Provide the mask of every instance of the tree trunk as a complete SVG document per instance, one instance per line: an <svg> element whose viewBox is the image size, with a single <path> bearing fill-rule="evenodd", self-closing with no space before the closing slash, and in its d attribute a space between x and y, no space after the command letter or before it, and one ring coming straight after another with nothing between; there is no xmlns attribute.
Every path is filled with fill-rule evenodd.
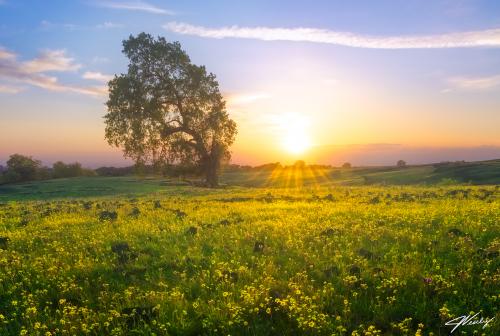
<svg viewBox="0 0 500 336"><path fill-rule="evenodd" d="M213 188L218 186L218 172L215 166L210 162L207 168L206 175L206 182L208 187Z"/></svg>
<svg viewBox="0 0 500 336"><path fill-rule="evenodd" d="M208 187L213 188L218 186L218 179L220 159L217 149L213 145L211 153L206 157L206 167L205 165L206 173L206 183Z"/></svg>

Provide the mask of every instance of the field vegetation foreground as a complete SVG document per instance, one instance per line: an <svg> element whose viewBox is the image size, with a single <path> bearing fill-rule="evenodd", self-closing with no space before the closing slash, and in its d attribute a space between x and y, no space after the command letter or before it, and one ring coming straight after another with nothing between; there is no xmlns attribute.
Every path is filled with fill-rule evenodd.
<svg viewBox="0 0 500 336"><path fill-rule="evenodd" d="M454 317L480 312L483 317L495 318L487 328L480 326L462 326L454 333L499 335L500 225L500 189L496 186L391 187L363 186L355 187L334 186L313 188L276 188L266 189L232 188L212 190L190 187L163 187L174 191L143 196L108 196L97 198L10 201L4 198L0 207L0 335L366 335L448 335L451 328L443 324Z"/></svg>

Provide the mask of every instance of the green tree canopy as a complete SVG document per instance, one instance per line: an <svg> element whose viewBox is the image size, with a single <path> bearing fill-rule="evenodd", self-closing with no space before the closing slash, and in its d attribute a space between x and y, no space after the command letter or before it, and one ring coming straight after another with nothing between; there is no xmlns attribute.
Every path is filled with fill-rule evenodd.
<svg viewBox="0 0 500 336"><path fill-rule="evenodd" d="M73 163L67 164L61 161L58 161L53 164L53 177L56 178L73 177L80 176L84 175L84 170L81 165L81 164L77 162Z"/></svg>
<svg viewBox="0 0 500 336"><path fill-rule="evenodd" d="M30 157L18 154L12 154L7 162L7 170L6 174L8 182L28 181L37 179L37 173L41 166L41 162Z"/></svg>
<svg viewBox="0 0 500 336"><path fill-rule="evenodd" d="M347 162L345 162L342 166L342 168L348 169L352 167L351 163Z"/></svg>
<svg viewBox="0 0 500 336"><path fill-rule="evenodd" d="M122 148L126 157L130 157L137 163L198 165L200 172L205 174L207 185L212 186L218 185L218 175L221 161L230 158L229 146L234 142L237 131L235 122L229 118L215 75L206 71L205 67L192 64L189 57L178 42L169 43L162 36L155 39L149 34L142 33L135 37L131 35L128 40L123 41L123 52L129 59L128 73L117 76L109 82L109 99L107 103L108 112L105 116L106 130L105 136L110 144Z"/></svg>

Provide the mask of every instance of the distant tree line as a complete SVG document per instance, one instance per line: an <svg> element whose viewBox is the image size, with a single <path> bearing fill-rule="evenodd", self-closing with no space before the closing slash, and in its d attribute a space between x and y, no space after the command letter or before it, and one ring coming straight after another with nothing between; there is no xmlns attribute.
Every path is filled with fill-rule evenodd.
<svg viewBox="0 0 500 336"><path fill-rule="evenodd" d="M50 167L43 166L41 162L29 156L17 154L12 154L4 167L0 164L0 184L23 182L31 181L84 176L99 176L112 177L136 175L160 175L166 177L186 179L199 178L203 172L197 164L179 164L151 165L137 164L132 166L122 167L102 167L95 169L84 168L79 162L69 163L65 163L61 161L56 162ZM228 172L271 171L275 170L300 169L331 169L336 168L330 165L308 164L304 160L299 160L290 165L283 165L279 162L274 162L256 166L232 164L226 164L221 167L221 171ZM447 167L453 165L465 164L463 162L445 162L433 165L436 167ZM406 167L406 162L400 159L396 164L396 168L402 168ZM347 161L339 167L342 169L351 169L352 165ZM335 176L340 175L340 169L332 172Z"/></svg>
<svg viewBox="0 0 500 336"><path fill-rule="evenodd" d="M54 163L52 167L42 166L42 162L29 156L18 154L12 154L6 163L6 167L0 166L0 183L11 183L24 182L38 180L43 180L55 178L63 178L83 176L95 176L96 174L94 170L83 168L80 163L76 162L67 164L60 161Z"/></svg>

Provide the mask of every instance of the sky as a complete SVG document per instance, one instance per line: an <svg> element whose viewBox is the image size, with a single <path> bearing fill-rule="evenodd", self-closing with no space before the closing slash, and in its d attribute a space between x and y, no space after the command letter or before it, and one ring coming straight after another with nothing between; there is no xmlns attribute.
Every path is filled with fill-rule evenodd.
<svg viewBox="0 0 500 336"><path fill-rule="evenodd" d="M291 163L299 158L314 163L339 165L346 160L356 165L378 165L393 164L400 159L413 163L500 158L500 1L443 0L429 1L406 0L390 1L258 1L58 0L0 0L0 165L13 153L29 154L49 165L58 160L69 162L78 161L89 167L129 165L119 149L110 147L104 139L104 116L107 97L106 82L116 74L126 72L127 60L121 52L123 40L144 31L171 41L179 41L194 63L204 65L217 76L230 116L238 123L238 136L232 149L232 163L256 165L271 162Z"/></svg>

